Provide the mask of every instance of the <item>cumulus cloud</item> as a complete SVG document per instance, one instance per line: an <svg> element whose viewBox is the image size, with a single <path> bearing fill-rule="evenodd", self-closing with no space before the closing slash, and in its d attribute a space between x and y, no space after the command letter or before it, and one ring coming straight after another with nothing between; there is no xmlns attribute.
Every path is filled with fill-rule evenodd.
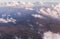
<svg viewBox="0 0 60 39"><path fill-rule="evenodd" d="M58 33L54 33L50 31L46 32L45 31L43 38L44 39L60 39L60 34Z"/></svg>
<svg viewBox="0 0 60 39"><path fill-rule="evenodd" d="M1 18L0 19L0 23L7 23L7 21L5 19Z"/></svg>
<svg viewBox="0 0 60 39"><path fill-rule="evenodd" d="M55 4L51 3L53 4L48 3L50 4L50 8L49 5L47 7L46 4L42 7L40 8L39 9L38 13L42 13L53 18L60 20L60 3Z"/></svg>
<svg viewBox="0 0 60 39"><path fill-rule="evenodd" d="M17 23L15 22L16 20L12 18L8 19L0 18L0 23L10 23L8 22Z"/></svg>
<svg viewBox="0 0 60 39"><path fill-rule="evenodd" d="M11 22L16 23L16 20L12 18L6 20L7 22Z"/></svg>
<svg viewBox="0 0 60 39"><path fill-rule="evenodd" d="M46 18L44 16L37 14L32 14L33 17L38 18Z"/></svg>

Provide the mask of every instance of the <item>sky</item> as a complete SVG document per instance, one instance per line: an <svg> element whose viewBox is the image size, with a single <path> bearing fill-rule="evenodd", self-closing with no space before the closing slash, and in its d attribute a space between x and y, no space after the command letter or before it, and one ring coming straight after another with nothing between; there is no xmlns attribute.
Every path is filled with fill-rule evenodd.
<svg viewBox="0 0 60 39"><path fill-rule="evenodd" d="M14 1L19 1L30 2L35 2L39 1L50 2L60 2L60 0L0 0L0 2L7 2L11 1L9 2Z"/></svg>

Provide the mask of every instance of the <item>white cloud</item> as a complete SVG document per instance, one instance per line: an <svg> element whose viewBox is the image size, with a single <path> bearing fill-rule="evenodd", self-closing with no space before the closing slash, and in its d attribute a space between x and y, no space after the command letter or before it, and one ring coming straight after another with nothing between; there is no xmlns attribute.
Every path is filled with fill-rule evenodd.
<svg viewBox="0 0 60 39"><path fill-rule="evenodd" d="M33 17L38 18L47 19L43 16L38 14L32 14Z"/></svg>
<svg viewBox="0 0 60 39"><path fill-rule="evenodd" d="M17 23L15 22L16 20L12 18L5 20L7 19L1 18L0 19L0 23L9 23L7 22Z"/></svg>
<svg viewBox="0 0 60 39"><path fill-rule="evenodd" d="M7 22L11 22L16 23L16 20L12 18L8 19L7 18Z"/></svg>
<svg viewBox="0 0 60 39"><path fill-rule="evenodd" d="M0 23L7 23L7 21L5 19L1 18L0 19Z"/></svg>
<svg viewBox="0 0 60 39"><path fill-rule="evenodd" d="M38 13L41 13L53 18L60 20L60 3L54 4L52 3L51 5L49 2L50 6L49 8L49 4L46 8L46 4L39 9Z"/></svg>
<svg viewBox="0 0 60 39"><path fill-rule="evenodd" d="M58 33L54 33L50 31L46 32L45 31L43 38L44 39L60 39L60 34Z"/></svg>

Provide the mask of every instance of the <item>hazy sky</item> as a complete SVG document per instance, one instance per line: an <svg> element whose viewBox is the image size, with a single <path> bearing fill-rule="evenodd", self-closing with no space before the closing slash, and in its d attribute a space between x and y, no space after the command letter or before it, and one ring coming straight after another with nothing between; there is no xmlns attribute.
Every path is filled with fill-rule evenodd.
<svg viewBox="0 0 60 39"><path fill-rule="evenodd" d="M4 2L13 1L20 1L31 2L41 1L50 2L60 2L60 0L0 0L0 2Z"/></svg>

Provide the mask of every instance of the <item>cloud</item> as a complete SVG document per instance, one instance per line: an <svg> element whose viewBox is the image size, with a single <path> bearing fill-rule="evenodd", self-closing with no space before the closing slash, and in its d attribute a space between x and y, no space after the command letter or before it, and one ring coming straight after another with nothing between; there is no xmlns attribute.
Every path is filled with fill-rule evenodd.
<svg viewBox="0 0 60 39"><path fill-rule="evenodd" d="M10 23L8 22L17 23L15 22L16 20L12 18L8 19L0 18L0 23Z"/></svg>
<svg viewBox="0 0 60 39"><path fill-rule="evenodd" d="M42 13L42 14L45 14L46 16L52 17L54 19L60 20L60 3L52 3L51 5L49 2L48 4L44 3L44 6L42 6L41 8L40 7L38 13L40 13L41 14ZM48 5L47 7L46 5ZM49 7L50 6L50 7Z"/></svg>
<svg viewBox="0 0 60 39"><path fill-rule="evenodd" d="M32 14L33 17L38 18L45 18L41 15L37 14Z"/></svg>
<svg viewBox="0 0 60 39"><path fill-rule="evenodd" d="M7 20L6 20L2 18L0 18L0 23L7 23Z"/></svg>
<svg viewBox="0 0 60 39"><path fill-rule="evenodd" d="M45 31L43 38L44 39L60 39L60 34L58 33L54 33L50 31L46 32Z"/></svg>

